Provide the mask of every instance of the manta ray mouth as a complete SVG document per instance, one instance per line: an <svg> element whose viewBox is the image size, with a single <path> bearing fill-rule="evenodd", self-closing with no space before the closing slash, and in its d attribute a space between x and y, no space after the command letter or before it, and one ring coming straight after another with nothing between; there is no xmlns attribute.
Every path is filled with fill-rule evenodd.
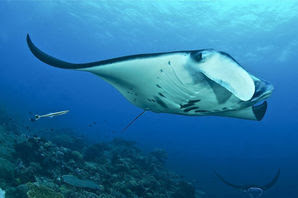
<svg viewBox="0 0 298 198"><path fill-rule="evenodd" d="M272 92L273 92L274 88L272 84L266 81L262 81L255 82L256 89L254 94L252 98L252 102L256 103L262 101L263 101L271 96Z"/></svg>
<svg viewBox="0 0 298 198"><path fill-rule="evenodd" d="M268 90L260 95L256 100L256 102L260 102L265 100L269 98L271 96L273 89L272 90Z"/></svg>
<svg viewBox="0 0 298 198"><path fill-rule="evenodd" d="M267 101L263 101L270 97L272 93L274 88L273 85L268 82L264 81L261 81L257 83L257 85L256 90L254 95L252 101L255 105L253 105L252 109L255 115L256 119L256 120L261 121L264 117L267 110ZM257 104L261 102L263 103L259 104Z"/></svg>
<svg viewBox="0 0 298 198"><path fill-rule="evenodd" d="M267 101L262 102L264 103L258 105L254 105L252 108L257 121L261 121L263 118L266 112L267 108L268 104L267 106Z"/></svg>

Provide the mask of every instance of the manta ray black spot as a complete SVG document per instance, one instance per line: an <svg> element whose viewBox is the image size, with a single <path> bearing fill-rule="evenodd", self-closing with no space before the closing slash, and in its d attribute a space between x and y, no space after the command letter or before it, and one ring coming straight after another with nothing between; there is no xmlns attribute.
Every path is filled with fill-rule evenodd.
<svg viewBox="0 0 298 198"><path fill-rule="evenodd" d="M155 97L156 102L161 106L165 108L169 108L168 107L159 97Z"/></svg>
<svg viewBox="0 0 298 198"><path fill-rule="evenodd" d="M171 65L171 61L168 61L168 65Z"/></svg>
<svg viewBox="0 0 298 198"><path fill-rule="evenodd" d="M166 96L165 96L161 93L159 92L158 94L161 96L166 98Z"/></svg>
<svg viewBox="0 0 298 198"><path fill-rule="evenodd" d="M163 69L160 69L160 72L163 72Z"/></svg>
<svg viewBox="0 0 298 198"><path fill-rule="evenodd" d="M154 103L157 102L153 99L151 99L147 98L147 101Z"/></svg>
<svg viewBox="0 0 298 198"><path fill-rule="evenodd" d="M182 105L180 103L180 108L183 109L181 108L185 108L195 105L193 103L189 103Z"/></svg>
<svg viewBox="0 0 298 198"><path fill-rule="evenodd" d="M190 100L189 103L193 103L200 102L202 100L198 99L196 100Z"/></svg>
<svg viewBox="0 0 298 198"><path fill-rule="evenodd" d="M159 88L163 88L158 84L155 85Z"/></svg>
<svg viewBox="0 0 298 198"><path fill-rule="evenodd" d="M188 112L195 109L198 109L198 107L190 107L192 108L184 109L184 112Z"/></svg>
<svg viewBox="0 0 298 198"><path fill-rule="evenodd" d="M205 113L210 111L204 110L197 110L194 112L201 113Z"/></svg>
<svg viewBox="0 0 298 198"><path fill-rule="evenodd" d="M148 101L153 103L157 102L153 99L147 98Z"/></svg>
<svg viewBox="0 0 298 198"><path fill-rule="evenodd" d="M186 104L181 105L180 103L180 108L183 109L181 108L186 108L192 106L196 103L202 101L199 99L195 100L189 100L187 104Z"/></svg>

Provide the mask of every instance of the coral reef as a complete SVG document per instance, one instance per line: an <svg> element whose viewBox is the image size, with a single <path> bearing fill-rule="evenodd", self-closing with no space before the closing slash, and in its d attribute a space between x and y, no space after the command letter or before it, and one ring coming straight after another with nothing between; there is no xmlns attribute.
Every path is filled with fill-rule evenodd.
<svg viewBox="0 0 298 198"><path fill-rule="evenodd" d="M28 198L61 198L65 197L60 193L57 193L51 189L45 186L37 186L36 184L32 184L30 183L28 184L27 184L29 188L29 191L27 192Z"/></svg>
<svg viewBox="0 0 298 198"><path fill-rule="evenodd" d="M81 188L85 188L93 190L97 190L100 189L100 186L94 182L90 180L83 180L79 179L76 177L72 175L63 175L62 178L65 183L75 187Z"/></svg>
<svg viewBox="0 0 298 198"><path fill-rule="evenodd" d="M0 178L3 179L8 179L14 177L14 164L7 160L0 157Z"/></svg>
<svg viewBox="0 0 298 198"><path fill-rule="evenodd" d="M165 151L161 150L156 150L146 155L137 147L135 142L118 139L108 142L89 145L81 139L74 137L68 133L50 139L36 136L23 135L16 133L11 133L4 127L0 126L0 150L5 149L6 153L0 153L0 187L6 191L6 198L98 198L121 198L130 197L155 198L153 197L166 198L170 197L177 198L190 198L201 197L200 193L196 193L194 186L186 181L181 177L167 170L165 166L167 155Z"/></svg>

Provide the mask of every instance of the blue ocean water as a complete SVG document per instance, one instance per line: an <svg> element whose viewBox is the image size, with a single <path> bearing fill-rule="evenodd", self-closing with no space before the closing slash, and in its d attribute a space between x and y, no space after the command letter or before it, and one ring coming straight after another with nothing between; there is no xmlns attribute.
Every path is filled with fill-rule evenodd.
<svg viewBox="0 0 298 198"><path fill-rule="evenodd" d="M106 140L116 137L123 137L130 140L134 140L145 149L161 148L166 150L169 156L168 167L189 179L197 181L199 188L205 191L209 197L247 197L243 193L224 185L214 174L216 170L235 183L251 183L264 184L272 179L278 168L282 169L278 184L265 193L264 197L288 198L297 197L298 193L298 127L297 78L298 74L296 57L298 44L298 2L293 0L278 1L254 0L237 2L229 0L213 1L202 0L180 1L165 0L161 1L126 1L122 0L76 1L59 0L55 1L25 1L1 0L0 5L0 104L9 112L24 123L28 122L29 112L42 113L70 109L70 113L64 116L29 124L36 128L44 127L59 128L73 128L94 141ZM147 112L124 133L118 132L142 110L132 105L115 89L103 80L92 74L49 67L35 58L28 49L25 39L28 32L32 39L42 49L56 57L72 62L87 62L107 59L126 55L170 51L212 48L228 52L249 72L272 83L275 89L268 103L268 110L264 119L260 122L218 117L191 117ZM97 123L96 127L87 127L93 121Z"/></svg>

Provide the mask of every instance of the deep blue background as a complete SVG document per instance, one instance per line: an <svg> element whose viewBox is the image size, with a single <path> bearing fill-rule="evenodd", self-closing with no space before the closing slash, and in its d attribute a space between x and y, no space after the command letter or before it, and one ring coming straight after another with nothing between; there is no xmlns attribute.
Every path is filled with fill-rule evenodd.
<svg viewBox="0 0 298 198"><path fill-rule="evenodd" d="M289 0L280 2L251 0L241 3L227 0L217 1L142 1L138 0L72 1L10 1L0 0L0 105L28 125L28 112L45 113L67 109L72 110L68 115L35 123L31 127L73 128L94 140L102 140L117 136L137 141L144 149L163 148L169 153L169 168L193 180L197 180L198 186L212 197L245 197L245 195L224 185L212 174L215 168L230 180L236 183L266 183L273 177L277 169L281 167L281 176L278 184L264 195L264 197L290 198L298 196L298 77L297 61L298 35L298 2ZM240 62L246 70L259 77L270 81L275 87L265 118L260 122L214 117L188 117L164 114L147 113L122 135L118 131L141 111L127 101L111 86L98 77L88 73L56 69L43 64L32 55L26 46L25 37L29 32L32 39L39 47L52 55L71 62L88 62L132 54L191 49L213 48L227 52ZM96 127L87 127L93 121L97 122Z"/></svg>

